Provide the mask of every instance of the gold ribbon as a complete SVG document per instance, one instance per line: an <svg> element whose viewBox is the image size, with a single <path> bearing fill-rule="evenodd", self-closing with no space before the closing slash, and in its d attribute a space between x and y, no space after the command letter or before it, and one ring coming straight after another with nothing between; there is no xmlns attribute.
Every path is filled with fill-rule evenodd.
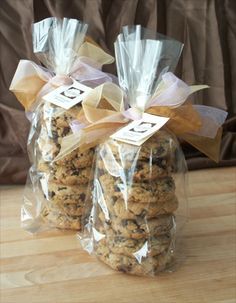
<svg viewBox="0 0 236 303"><path fill-rule="evenodd" d="M36 100L40 92L40 97L44 95L56 87L53 83L49 83L53 76L50 72L44 69L40 66L31 61L25 60L21 60L18 66L14 76L11 84L10 89L15 95L20 103L24 106L25 110L28 111L31 109L33 104ZM78 58L83 57L90 59L95 65L100 66L111 63L115 60L113 57L103 51L92 39L87 37L84 42L79 49L78 54ZM76 74L76 71L73 71L72 74Z"/></svg>
<svg viewBox="0 0 236 303"><path fill-rule="evenodd" d="M83 108L77 117L80 122L87 125L78 133L63 138L61 148L60 154L56 157L55 162L73 150L79 147L83 150L95 146L108 138L121 127L125 126L130 121L123 116L124 106L123 95L121 89L113 83L106 83L96 88L88 94L82 105ZM163 106L155 106L146 110L147 113L171 118L166 125L167 128L177 136L183 139L213 160L217 162L219 161L219 152L222 130L220 127L217 134L214 139L198 136L190 133L196 132L202 127L201 117L191 104L186 103L178 107L174 108ZM195 86L191 89L195 91L206 87L200 86Z"/></svg>
<svg viewBox="0 0 236 303"><path fill-rule="evenodd" d="M22 104L26 111L30 111L29 110L32 106L32 105L35 101L38 94L45 85L48 82L41 78L36 74L32 76L31 76L21 79L10 89L15 95L19 102Z"/></svg>
<svg viewBox="0 0 236 303"><path fill-rule="evenodd" d="M119 129L130 121L121 113L124 112L124 105L123 94L120 88L114 84L110 83L106 83L97 87L90 92L82 103L82 109L77 117L79 121L86 125L83 129L77 133L63 138L61 146L61 151L54 161L58 160L75 149L79 147L83 150L93 147L102 142ZM217 162L219 159L219 151L221 139L222 129L220 128L215 138L211 139L190 134L198 131L201 127L201 117L194 109L191 104L184 104L175 108L166 106L154 106L146 110L147 113L171 118L165 126L178 136L182 138L212 159ZM31 75L27 77L23 77L19 79L10 88L27 111L30 109L42 90L50 79L50 77L47 72L43 72L41 68L31 61ZM79 56L86 56L101 65L113 62L113 57L107 54L91 40L84 42L79 50ZM192 93L207 86L191 86ZM158 90L157 95L162 92Z"/></svg>
<svg viewBox="0 0 236 303"><path fill-rule="evenodd" d="M219 156L222 133L222 127L219 128L217 134L214 138L209 138L192 134L200 129L202 125L201 118L191 104L186 104L177 108L159 107L155 107L148 109L148 113L165 117L169 117L171 119L167 122L166 126L169 130L173 132L176 136L181 138L216 162L219 162Z"/></svg>

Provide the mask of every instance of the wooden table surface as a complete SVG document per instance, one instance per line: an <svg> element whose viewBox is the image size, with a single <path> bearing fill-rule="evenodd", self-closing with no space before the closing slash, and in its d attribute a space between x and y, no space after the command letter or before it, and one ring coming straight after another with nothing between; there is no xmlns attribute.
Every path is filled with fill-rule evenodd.
<svg viewBox="0 0 236 303"><path fill-rule="evenodd" d="M0 187L1 243L0 257L1 283L0 303L59 303L116 302L123 303L127 302L144 303L193 303L197 302L202 303L220 302L229 303L236 303L236 171L233 167L229 168L193 171L189 174L190 218L184 229L183 248L185 258L175 272L163 274L156 278L145 278L126 275L112 270L89 255L81 249L74 233L70 232L52 231L33 236L29 234L20 228L20 209L23 186Z"/></svg>

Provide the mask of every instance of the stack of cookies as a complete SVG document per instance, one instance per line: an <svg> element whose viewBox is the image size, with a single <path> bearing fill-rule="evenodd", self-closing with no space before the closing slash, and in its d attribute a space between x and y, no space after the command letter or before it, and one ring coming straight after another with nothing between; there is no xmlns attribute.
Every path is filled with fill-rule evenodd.
<svg viewBox="0 0 236 303"><path fill-rule="evenodd" d="M37 166L37 170L40 177L40 185L45 198L45 202L41 207L41 215L45 221L54 227L81 230L81 221L84 210L84 206L87 195L87 191L91 176L94 150L90 149L85 152L81 152L79 147L60 160L53 161L60 151L62 138L72 133L70 124L76 117L80 110L80 106L75 106L71 109L65 110L46 102L42 107L41 116L39 120L40 126L40 132L36 142Z"/></svg>
<svg viewBox="0 0 236 303"><path fill-rule="evenodd" d="M174 138L166 131L159 131L140 147L135 146L113 140L109 140L105 143L99 146L97 154L93 197L95 206L93 216L93 229L94 249L97 257L114 269L124 272L139 275L153 275L169 267L172 263L175 238L175 218L174 213L178 207L178 201L175 194L175 183L172 176L174 168L177 144Z"/></svg>

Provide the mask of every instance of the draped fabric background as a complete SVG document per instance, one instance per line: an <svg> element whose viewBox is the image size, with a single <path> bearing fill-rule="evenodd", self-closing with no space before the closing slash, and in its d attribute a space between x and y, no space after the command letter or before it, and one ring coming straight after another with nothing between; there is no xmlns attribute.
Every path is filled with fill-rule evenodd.
<svg viewBox="0 0 236 303"><path fill-rule="evenodd" d="M0 183L24 183L29 165L27 155L26 146L27 134L29 126L21 106L8 88L18 63L19 59L28 59L37 61L32 52L31 24L44 18L51 16L76 18L89 23L89 35L107 51L113 54L113 44L122 26L130 24L138 24L169 36L181 41L185 44L184 50L176 72L178 76L189 84L208 84L211 88L200 92L194 97L193 102L217 107L228 111L229 115L224 127L224 132L221 151L221 160L219 164L215 164L187 144L183 145L187 160L189 169L197 169L207 167L223 166L236 164L236 31L236 0L230 0L96 0L0 0L0 7L0 142ZM107 66L107 71L115 73L115 66Z"/></svg>

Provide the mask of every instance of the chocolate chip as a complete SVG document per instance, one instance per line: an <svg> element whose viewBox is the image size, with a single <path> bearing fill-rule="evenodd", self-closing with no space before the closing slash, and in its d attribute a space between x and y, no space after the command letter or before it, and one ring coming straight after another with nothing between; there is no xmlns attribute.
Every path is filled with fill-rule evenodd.
<svg viewBox="0 0 236 303"><path fill-rule="evenodd" d="M112 201L115 203L117 201L118 197L116 196L112 196Z"/></svg>
<svg viewBox="0 0 236 303"><path fill-rule="evenodd" d="M49 195L48 193L49 198L53 198L55 196L55 192L53 191L49 191Z"/></svg>
<svg viewBox="0 0 236 303"><path fill-rule="evenodd" d="M131 269L131 267L130 266L120 265L117 267L117 270L122 272L125 273L130 271Z"/></svg>
<svg viewBox="0 0 236 303"><path fill-rule="evenodd" d="M170 189L173 188L174 185L173 180L172 178L168 178L166 182L166 184Z"/></svg>
<svg viewBox="0 0 236 303"><path fill-rule="evenodd" d="M116 192L120 192L120 190L119 186L115 185L114 188L114 189Z"/></svg>
<svg viewBox="0 0 236 303"><path fill-rule="evenodd" d="M58 138L58 134L57 131L52 131L52 136L55 140L56 139Z"/></svg>
<svg viewBox="0 0 236 303"><path fill-rule="evenodd" d="M78 220L78 216L74 215L71 215L70 217L75 220Z"/></svg>
<svg viewBox="0 0 236 303"><path fill-rule="evenodd" d="M65 136L70 132L70 127L64 127L61 135L62 136L64 137Z"/></svg>
<svg viewBox="0 0 236 303"><path fill-rule="evenodd" d="M86 196L85 193L83 193L79 195L80 200L84 201Z"/></svg>
<svg viewBox="0 0 236 303"><path fill-rule="evenodd" d="M141 217L145 217L146 213L147 215L147 210L141 210L143 211L139 214Z"/></svg>
<svg viewBox="0 0 236 303"><path fill-rule="evenodd" d="M166 168L166 160L165 160L162 158L154 158L152 162L154 164L160 167L160 168L164 168L162 169Z"/></svg>
<svg viewBox="0 0 236 303"><path fill-rule="evenodd" d="M58 191L62 190L66 190L68 188L64 187L58 187Z"/></svg>
<svg viewBox="0 0 236 303"><path fill-rule="evenodd" d="M79 170L76 170L72 172L71 176L79 176L80 172Z"/></svg>

